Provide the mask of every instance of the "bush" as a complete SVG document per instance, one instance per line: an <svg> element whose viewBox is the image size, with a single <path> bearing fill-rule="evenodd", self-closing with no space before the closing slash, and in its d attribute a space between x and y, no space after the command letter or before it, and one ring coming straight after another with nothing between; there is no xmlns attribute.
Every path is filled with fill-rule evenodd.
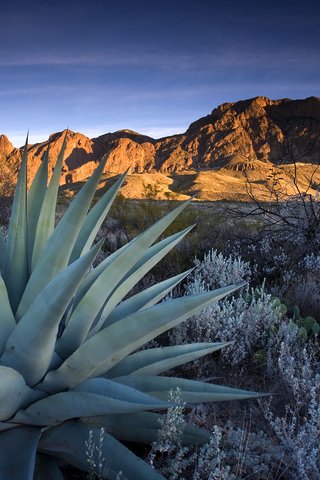
<svg viewBox="0 0 320 480"><path fill-rule="evenodd" d="M221 341L231 341L232 345L224 349L221 356L224 362L235 365L249 359L257 350L266 349L270 331L280 323L284 313L282 306L269 294L265 292L264 285L257 289L251 289L247 285L243 290L241 295L224 301L219 304L215 303L173 330L170 335L171 344L180 343L186 343L192 339L196 342L210 341L214 340ZM217 286L227 285L230 281L237 283L250 278L251 272L248 263L239 258L228 257L218 254L215 249L205 256L203 261L195 260L196 267L186 288L187 295L208 291Z"/></svg>
<svg viewBox="0 0 320 480"><path fill-rule="evenodd" d="M305 342L299 331L299 327L292 322L281 324L279 331L270 339L268 353L269 374L281 385L281 389L287 399L283 415L275 413L270 406L265 410L266 417L284 451L288 458L290 477L299 480L317 480L320 476L320 458L319 454L320 434L320 371L315 344L311 341Z"/></svg>

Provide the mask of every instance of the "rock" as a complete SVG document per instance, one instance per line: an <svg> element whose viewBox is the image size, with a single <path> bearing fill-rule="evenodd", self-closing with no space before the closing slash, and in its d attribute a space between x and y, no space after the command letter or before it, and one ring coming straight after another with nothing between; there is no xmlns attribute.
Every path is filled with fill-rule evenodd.
<svg viewBox="0 0 320 480"><path fill-rule="evenodd" d="M13 145L12 144L6 136L7 135L1 134L0 137L0 159L8 157L10 154L14 149Z"/></svg>
<svg viewBox="0 0 320 480"><path fill-rule="evenodd" d="M84 180L89 177L104 154L109 156L105 169L106 176L121 173L127 169L132 174L140 174L149 175L157 172L167 176L191 174L198 180L204 177L202 171L213 171L219 188L224 188L219 175L228 176L228 189L233 177L238 185L243 184L244 175L248 172L254 173L256 181L265 179L266 172L275 167L294 163L309 164L320 164L320 98L312 97L302 100L271 100L266 97L257 97L232 103L224 103L216 108L208 115L192 123L185 133L163 138L157 140L130 130L122 130L90 139L80 133L68 131L62 183L72 183ZM30 171L29 182L33 177L50 142L50 171L51 173L66 131L53 133L46 142L28 146ZM5 135L0 135L0 161L16 176L20 161L21 149L15 149ZM209 189L210 185L206 185L201 195L210 198ZM186 184L192 189L189 176Z"/></svg>

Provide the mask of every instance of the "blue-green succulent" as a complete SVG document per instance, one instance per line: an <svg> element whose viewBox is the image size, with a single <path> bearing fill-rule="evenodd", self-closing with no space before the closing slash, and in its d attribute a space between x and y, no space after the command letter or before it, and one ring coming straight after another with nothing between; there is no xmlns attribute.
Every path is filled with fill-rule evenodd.
<svg viewBox="0 0 320 480"><path fill-rule="evenodd" d="M188 233L189 228L158 241L159 237L189 202L180 205L136 238L102 261L98 266L91 267L103 242L94 243L97 234L126 175L124 173L90 210L94 194L107 159L103 158L90 179L85 183L55 227L55 215L58 191L66 141L65 138L50 181L48 177L49 150L45 155L29 190L27 190L27 141L24 149L8 232L0 231L0 464L1 480L64 479L60 461L66 462L84 471L88 470L85 444L90 432L96 440L102 427L106 430L102 452L107 464L102 478L115 479L120 470L124 479L159 479L164 477L123 445L122 441L149 443L156 440L159 427L158 417L171 405L167 400L170 389L181 387L181 400L187 404L258 397L257 393L163 375L165 371L223 348L227 343L201 343L169 347L140 349L143 345L212 303L235 291L240 285L234 285L205 293L160 302L189 272L184 272L150 287L137 294L129 295L134 285ZM207 432L188 424L184 431L183 443L205 443L208 439Z"/></svg>

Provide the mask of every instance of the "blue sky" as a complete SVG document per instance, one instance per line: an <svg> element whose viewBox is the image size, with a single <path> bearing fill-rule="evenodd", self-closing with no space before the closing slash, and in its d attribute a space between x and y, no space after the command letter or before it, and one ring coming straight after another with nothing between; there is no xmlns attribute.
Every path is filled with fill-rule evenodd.
<svg viewBox="0 0 320 480"><path fill-rule="evenodd" d="M51 133L68 127L91 137L123 128L128 128L157 137L184 131L192 121L208 113L220 103L262 95L272 98L304 98L312 95L320 97L320 5L314 1L215 0L141 0L41 1L1 0L0 57L0 133L5 133L17 147L21 144L28 128L32 143L45 139Z"/></svg>

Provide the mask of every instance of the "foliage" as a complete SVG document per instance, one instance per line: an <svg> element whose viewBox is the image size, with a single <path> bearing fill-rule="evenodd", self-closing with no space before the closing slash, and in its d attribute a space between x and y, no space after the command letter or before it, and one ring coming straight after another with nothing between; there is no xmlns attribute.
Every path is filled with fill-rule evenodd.
<svg viewBox="0 0 320 480"><path fill-rule="evenodd" d="M305 174L299 170L296 162L293 162L293 169L290 183L284 182L279 170L271 170L269 175L266 180L265 189L267 187L269 199L264 202L260 201L254 190L253 185L247 177L246 187L247 192L251 201L252 207L248 215L252 217L263 217L264 221L262 229L272 233L278 232L282 237L288 241L293 242L300 251L305 253L311 246L313 250L319 250L320 244L320 232L319 228L320 212L320 204L318 191L314 192L315 185L314 178L319 169L319 164L315 164L307 179L307 184L301 189L300 180Z"/></svg>
<svg viewBox="0 0 320 480"><path fill-rule="evenodd" d="M105 429L101 426L98 445L95 445L93 441L93 434L92 430L89 430L89 438L85 441L87 462L88 464L88 480L95 480L98 476L98 480L99 479L103 478L103 469L106 459L102 455L104 439Z"/></svg>
<svg viewBox="0 0 320 480"><path fill-rule="evenodd" d="M284 323L270 340L269 350L269 371L281 385L286 397L286 403L283 415L275 413L271 406L265 410L266 417L286 455L291 478L302 480L317 480L320 475L320 458L319 453L320 431L320 407L319 403L320 393L320 373L319 364L314 346L310 341L305 343L300 334L298 326L294 322Z"/></svg>
<svg viewBox="0 0 320 480"><path fill-rule="evenodd" d="M173 341L201 340L234 340L233 345L224 349L220 356L220 362L238 364L252 374L255 360L259 359L260 366L259 375L271 384L277 394L268 408L261 402L269 427L264 431L257 429L249 432L240 426L237 419L230 419L226 425L211 424L213 414L206 408L202 409L201 422L193 421L212 428L210 442L195 452L191 447L185 452L177 448L170 460L166 459L164 468L183 472L179 478L197 479L208 478L216 479L248 478L279 478L305 480L319 478L319 459L320 423L319 398L320 374L318 358L317 321L313 316L302 316L298 304L287 310L279 298L267 294L263 288L246 288L238 298L225 299L218 305L211 306L181 325L175 328L171 335ZM228 279L244 275L246 263L239 258L225 256L211 251L202 261L196 260L196 267L188 282L186 289L189 294L202 291L225 281L226 272L231 265L238 265ZM304 260L310 270L316 270L318 264L316 256ZM198 372L203 373L205 364L202 358L198 363ZM242 459L241 454L241 444L245 444ZM204 373L209 371L210 363Z"/></svg>
<svg viewBox="0 0 320 480"><path fill-rule="evenodd" d="M0 324L1 385L0 400L0 469L3 480L32 479L35 475L41 478L63 478L57 458L88 472L93 465L92 445L99 445L102 459L107 459L108 468L99 473L103 478L114 479L122 472L124 479L159 479L163 477L124 446L121 441L153 442L158 436L160 413L149 412L175 406L166 400L170 389L181 388L181 401L189 403L258 397L256 393L206 383L158 375L166 371L225 347L226 342L193 344L170 347L147 349L133 353L149 341L216 301L239 288L239 284L162 303L158 303L188 272L169 278L127 299L128 294L137 281L141 278L188 233L190 227L154 243L189 202L175 208L143 233L92 268L102 242L92 245L100 227L125 176L121 176L90 210L90 205L107 158L103 159L92 176L78 193L59 222L55 227L55 209L65 146L64 142L48 186L49 149L27 193L27 142L24 150L7 237L0 235L0 293L1 301ZM185 424L182 441L187 444L204 444L208 438L207 432ZM89 437L91 446L84 444ZM101 428L105 430L102 443ZM86 450L92 459L89 464Z"/></svg>
<svg viewBox="0 0 320 480"><path fill-rule="evenodd" d="M143 185L144 188L143 195L146 199L151 200L155 200L161 192L162 188L160 184L160 182L156 182L152 183L148 183Z"/></svg>
<svg viewBox="0 0 320 480"><path fill-rule="evenodd" d="M175 403L175 406L169 408L166 415L159 419L160 427L156 441L152 442L152 447L147 458L152 466L157 466L165 477L174 480L181 478L181 475L185 469L193 461L190 457L190 448L182 445L183 433L186 423L184 412L185 405L181 400L181 390L178 388L170 391L168 400Z"/></svg>
<svg viewBox="0 0 320 480"><path fill-rule="evenodd" d="M211 305L183 324L176 327L170 335L171 343L187 343L191 339L197 342L219 340L219 341L233 342L221 352L221 357L225 362L236 365L253 356L256 351L266 348L270 332L274 327L278 325L285 312L284 306L269 294L265 292L264 286L253 290L246 286L240 296L224 300L218 304ZM239 281L249 278L251 273L248 263L242 261L240 257L236 258L230 256L226 257L212 250L202 261L195 259L195 269L191 276L186 288L186 294L194 294L208 291L212 288L227 284L232 279Z"/></svg>
<svg viewBox="0 0 320 480"><path fill-rule="evenodd" d="M243 282L244 280L249 281L251 273L249 263L242 260L239 256L235 257L231 255L227 257L220 253L216 249L212 249L205 255L201 262L197 257L194 262L195 268L193 281L189 283L188 291L192 292L193 288L192 284L201 281L205 284L205 289L211 289L225 286L232 283L231 279L236 282Z"/></svg>
<svg viewBox="0 0 320 480"><path fill-rule="evenodd" d="M200 419L200 424L205 423L210 429L210 441L196 450L193 446L183 447L176 436L173 440L170 436L170 447L160 457L161 447L161 442L155 442L152 451L152 461L157 461L158 468L170 480L201 480L205 479L216 480L236 480L249 477L262 479L271 478L280 478L280 468L283 458L283 452L279 446L273 443L266 433L261 430L256 432L250 431L250 421L245 422L242 426L235 426L229 419L222 428L210 419L210 414L204 406L193 408L189 415L196 425ZM165 419L167 423L163 422L161 435L169 438L166 434L167 430L178 432L186 419L180 410L175 415Z"/></svg>

